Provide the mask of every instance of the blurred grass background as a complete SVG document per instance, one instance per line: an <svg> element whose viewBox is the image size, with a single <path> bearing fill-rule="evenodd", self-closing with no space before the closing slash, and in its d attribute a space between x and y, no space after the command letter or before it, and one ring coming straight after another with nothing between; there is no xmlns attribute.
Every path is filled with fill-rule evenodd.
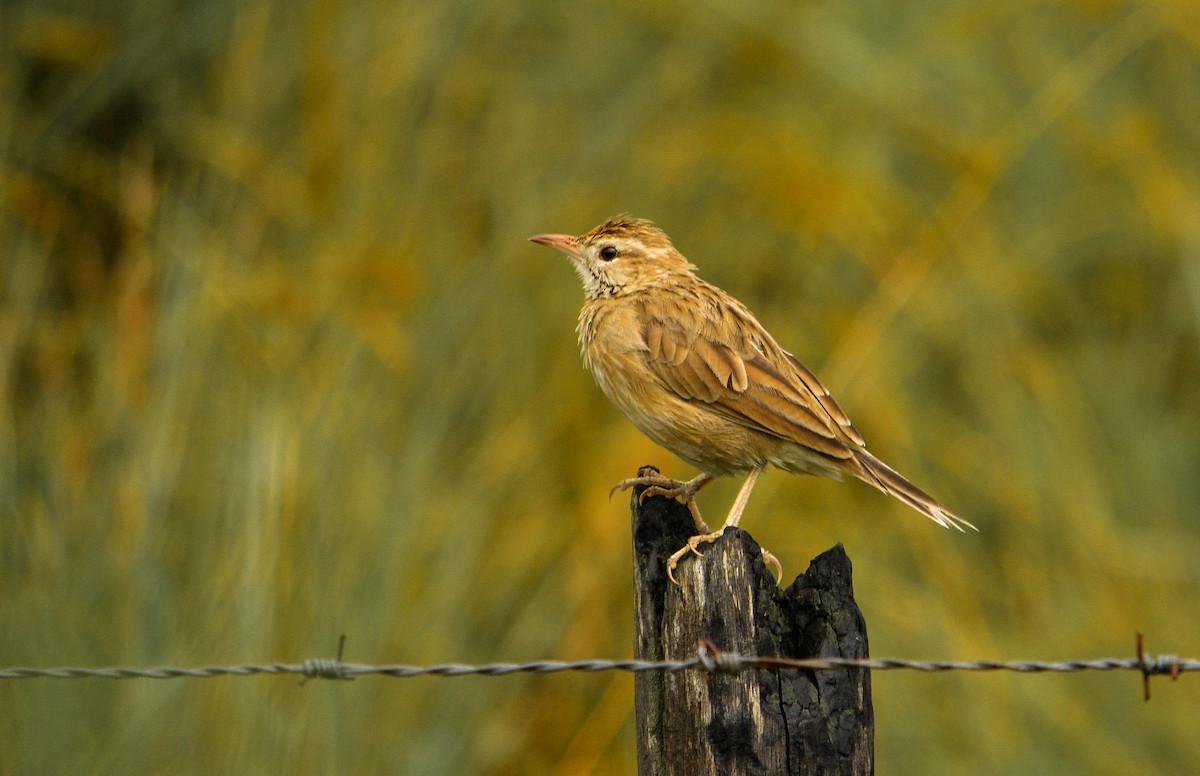
<svg viewBox="0 0 1200 776"><path fill-rule="evenodd" d="M631 655L629 512L607 488L646 462L688 477L688 467L642 438L603 398L579 363L573 328L582 292L563 257L524 242L534 232L581 232L619 211L655 219L709 278L747 302L779 339L822 377L880 455L981 528L980 535L952 535L865 486L770 474L757 487L745 525L795 573L836 540L847 544L875 655L927 658L1057 659L1131 655L1135 628L1147 630L1151 651L1196 655L1200 638L1200 6L1190 0L751 2L569 4L212 1L144 4L9 0L0 18L0 665L177 665L301 659L331 655L345 632L350 662L473 662ZM7 773L196 773L633 774L632 678L602 674L308 683L279 678L113 682L36 680L0 682L0 771ZM1143 705L1137 675L923 675L893 672L874 676L880 773L1107 774L1192 772L1200 758L1195 681L1156 681L1154 701ZM722 515L738 484L724 481L703 493L702 508Z"/></svg>

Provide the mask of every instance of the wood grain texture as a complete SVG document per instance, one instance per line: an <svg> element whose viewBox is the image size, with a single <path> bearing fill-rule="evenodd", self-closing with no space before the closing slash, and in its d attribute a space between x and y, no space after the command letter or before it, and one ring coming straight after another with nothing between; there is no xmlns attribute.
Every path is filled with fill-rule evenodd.
<svg viewBox="0 0 1200 776"><path fill-rule="evenodd" d="M745 531L733 529L698 557L678 567L679 588L667 581L663 559L680 546L694 530L686 508L677 501L657 497L638 503L641 488L636 488L632 502L635 566L635 655L642 659L685 660L695 655L699 639L708 639L727 652L800 658L819 656L868 657L866 627L853 597L850 562L840 544L822 554L784 591L762 564L759 547ZM756 669L736 675L695 672L638 674L634 680L640 774L873 774L873 721L868 670L809 671Z"/></svg>

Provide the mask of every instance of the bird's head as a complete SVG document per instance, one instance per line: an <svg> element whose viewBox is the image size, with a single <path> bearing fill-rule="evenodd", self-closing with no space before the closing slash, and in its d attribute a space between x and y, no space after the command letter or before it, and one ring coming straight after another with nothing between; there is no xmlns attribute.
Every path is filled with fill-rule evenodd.
<svg viewBox="0 0 1200 776"><path fill-rule="evenodd" d="M695 269L674 247L666 234L649 221L625 216L616 216L582 235L544 234L528 238L533 242L560 250L569 256L582 279L586 295L590 299L618 296L653 286L670 275L689 274Z"/></svg>

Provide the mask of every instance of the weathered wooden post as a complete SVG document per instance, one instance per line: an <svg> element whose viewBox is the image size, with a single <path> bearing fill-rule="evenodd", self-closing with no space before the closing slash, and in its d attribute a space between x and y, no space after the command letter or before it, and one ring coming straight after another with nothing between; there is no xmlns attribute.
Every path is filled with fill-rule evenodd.
<svg viewBox="0 0 1200 776"><path fill-rule="evenodd" d="M676 568L677 587L666 578L665 561L695 530L685 505L659 496L639 504L640 486L632 498L634 549L635 655L646 660L686 660L695 656L700 639L708 639L722 650L748 655L790 657L868 657L866 627L852 594L851 564L840 544L814 559L808 571L783 591L762 563L759 547L748 534L735 528ZM873 724L869 672L864 669L804 671L793 669L754 669L738 674L689 672L636 674L635 684L639 771L642 776L729 774L873 774Z"/></svg>

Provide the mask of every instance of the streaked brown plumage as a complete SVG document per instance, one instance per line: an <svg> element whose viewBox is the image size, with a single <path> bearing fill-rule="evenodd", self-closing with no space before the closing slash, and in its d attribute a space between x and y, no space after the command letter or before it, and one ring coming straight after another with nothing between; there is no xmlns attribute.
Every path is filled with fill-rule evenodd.
<svg viewBox="0 0 1200 776"><path fill-rule="evenodd" d="M623 481L617 488L648 483L648 493L680 497L687 502L700 533L668 561L669 572L686 552L714 539L728 526L737 524L758 474L769 465L794 473L837 477L846 472L901 500L944 527L972 527L867 451L863 438L818 379L792 355L780 347L744 304L693 274L696 268L674 248L667 235L648 221L621 216L609 220L579 237L547 233L529 239L568 254L582 279L587 299L580 313L578 331L584 361L609 399L645 434L703 472L688 483L652 476ZM694 503L695 493L718 475L749 473L722 530L710 533Z"/></svg>

